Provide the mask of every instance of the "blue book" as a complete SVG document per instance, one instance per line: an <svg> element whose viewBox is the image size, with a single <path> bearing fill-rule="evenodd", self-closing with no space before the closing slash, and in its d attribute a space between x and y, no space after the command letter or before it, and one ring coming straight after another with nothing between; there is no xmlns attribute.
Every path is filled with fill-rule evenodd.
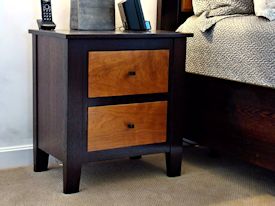
<svg viewBox="0 0 275 206"><path fill-rule="evenodd" d="M128 0L120 3L119 4L119 8L123 24L124 24L125 29L140 31L141 30L146 30L146 27L143 13L141 5L140 0ZM125 22L125 18L127 23L127 25ZM128 26L126 28L125 24L126 25Z"/></svg>

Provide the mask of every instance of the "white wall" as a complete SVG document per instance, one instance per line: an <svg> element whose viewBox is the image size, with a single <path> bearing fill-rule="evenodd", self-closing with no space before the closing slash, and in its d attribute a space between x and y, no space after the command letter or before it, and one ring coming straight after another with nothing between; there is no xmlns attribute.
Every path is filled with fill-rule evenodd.
<svg viewBox="0 0 275 206"><path fill-rule="evenodd" d="M0 0L0 18L2 21L2 25L0 33L0 119L0 149L6 147L25 145L32 144L32 80L31 35L27 33L29 28L37 28L35 19L40 18L40 0L25 0L22 8L18 3L22 4L22 1L18 0ZM53 14L53 19L57 25L57 29L69 29L69 16L70 0L52 0ZM156 26L156 22L157 0L141 0L145 15L145 20L150 20L153 28ZM117 18L117 27L121 26L120 18Z"/></svg>
<svg viewBox="0 0 275 206"><path fill-rule="evenodd" d="M1 10L0 17L3 23L0 34L0 119L0 148L19 145L32 144L32 80L31 35L27 33L29 28L36 28L36 20L40 15L40 0L25 0L23 9L18 3L22 4L22 1L0 0L0 6ZM54 8L54 15L59 28L67 28L69 20L69 5L68 0L53 0Z"/></svg>

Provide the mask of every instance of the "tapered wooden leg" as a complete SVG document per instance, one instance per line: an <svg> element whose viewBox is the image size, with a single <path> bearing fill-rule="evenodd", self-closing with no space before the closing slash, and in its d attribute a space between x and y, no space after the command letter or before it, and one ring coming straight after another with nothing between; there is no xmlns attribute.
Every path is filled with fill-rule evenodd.
<svg viewBox="0 0 275 206"><path fill-rule="evenodd" d="M129 158L132 160L138 160L142 158L142 156L140 155L138 156L133 156Z"/></svg>
<svg viewBox="0 0 275 206"><path fill-rule="evenodd" d="M43 151L38 148L34 148L34 154L33 152L34 158L34 170L35 172L39 172L46 171L48 168L49 154L47 154L47 153Z"/></svg>
<svg viewBox="0 0 275 206"><path fill-rule="evenodd" d="M167 176L172 177L180 176L181 174L181 173L182 155L183 151L182 147L173 147L172 146L171 151L172 152L166 153L166 162L167 172Z"/></svg>
<svg viewBox="0 0 275 206"><path fill-rule="evenodd" d="M79 192L80 181L81 173L81 164L77 163L64 163L63 168L63 192L66 194L71 194Z"/></svg>

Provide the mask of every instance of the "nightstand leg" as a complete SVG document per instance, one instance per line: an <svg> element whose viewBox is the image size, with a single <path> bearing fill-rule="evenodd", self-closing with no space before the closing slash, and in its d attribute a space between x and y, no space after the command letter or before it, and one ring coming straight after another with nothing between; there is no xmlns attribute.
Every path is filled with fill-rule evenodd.
<svg viewBox="0 0 275 206"><path fill-rule="evenodd" d="M33 151L34 159L34 170L35 172L39 172L46 171L48 168L49 153L48 155L47 153L43 151L38 148L34 148L34 153Z"/></svg>
<svg viewBox="0 0 275 206"><path fill-rule="evenodd" d="M65 163L63 163L63 192L66 194L70 194L79 192L80 181L81 173L81 164Z"/></svg>
<svg viewBox="0 0 275 206"><path fill-rule="evenodd" d="M181 171L182 157L183 150L181 146L177 146L179 147L173 147L171 148L171 152L167 153L166 154L166 162L167 172L167 176L172 177L180 176L181 175Z"/></svg>

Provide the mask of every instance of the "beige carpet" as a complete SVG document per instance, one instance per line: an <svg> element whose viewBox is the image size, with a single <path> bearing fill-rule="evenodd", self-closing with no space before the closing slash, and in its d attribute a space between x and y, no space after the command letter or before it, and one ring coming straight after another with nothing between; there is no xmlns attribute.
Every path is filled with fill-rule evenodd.
<svg viewBox="0 0 275 206"><path fill-rule="evenodd" d="M41 173L33 173L31 167L0 171L0 206L62 206L119 205L139 206L146 205L167 205L172 206L176 205L197 206L222 206L226 205L231 206L264 206L275 205L275 174L269 171L235 160L223 157L214 159L207 156L207 152L203 149L189 148L185 149L183 161L183 172L181 177L173 178L168 178L165 174L165 166L164 155L160 155L144 156L142 160L128 160L128 159L90 164L83 167L81 183L81 192L73 195L64 195L62 192L62 168L58 167L51 167L49 171Z"/></svg>

